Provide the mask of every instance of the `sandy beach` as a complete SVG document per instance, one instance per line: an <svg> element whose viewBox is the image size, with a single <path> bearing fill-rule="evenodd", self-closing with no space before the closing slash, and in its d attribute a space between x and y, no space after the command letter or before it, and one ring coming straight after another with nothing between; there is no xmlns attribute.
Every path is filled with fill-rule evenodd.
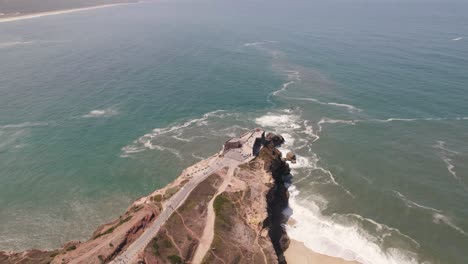
<svg viewBox="0 0 468 264"><path fill-rule="evenodd" d="M327 256L322 254L317 253L309 249L301 242L291 239L290 245L284 254L288 263L291 264L359 264L358 262L352 261L347 261L339 258Z"/></svg>
<svg viewBox="0 0 468 264"><path fill-rule="evenodd" d="M116 4L110 4L87 7L61 10L59 10L46 12L34 13L15 16L11 16L3 18L0 18L0 23L7 22L11 22L19 20L29 19L47 16L57 15L84 11L102 8L104 8L123 5L131 4L133 3L120 3Z"/></svg>

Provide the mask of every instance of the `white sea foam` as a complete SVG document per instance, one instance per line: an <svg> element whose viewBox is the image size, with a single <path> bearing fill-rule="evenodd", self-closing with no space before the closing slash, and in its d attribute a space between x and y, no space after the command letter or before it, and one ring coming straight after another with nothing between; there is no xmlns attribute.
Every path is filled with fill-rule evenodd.
<svg viewBox="0 0 468 264"><path fill-rule="evenodd" d="M129 3L120 3L118 4L112 4L100 5L92 7L77 8L71 9L62 10L45 12L31 14L25 15L9 17L4 18L0 18L0 23L5 22L11 22L19 20L38 18L46 16L58 15L76 12L80 12L95 9L110 7L121 5L125 5ZM20 13L15 14L19 15Z"/></svg>
<svg viewBox="0 0 468 264"><path fill-rule="evenodd" d="M438 224L442 222L461 234L467 237L468 237L468 233L467 233L462 229L453 223L453 221L448 217L442 214L438 213L434 213L433 216L433 221Z"/></svg>
<svg viewBox="0 0 468 264"><path fill-rule="evenodd" d="M276 114L270 113L266 115L255 119L255 122L259 125L263 127L277 128L284 129L296 129L301 127L298 122L298 116L290 114Z"/></svg>
<svg viewBox="0 0 468 264"><path fill-rule="evenodd" d="M4 42L0 42L0 49L3 48L7 48L11 47L20 46L44 44L60 43L64 43L67 41L51 40L32 40L28 41L16 41Z"/></svg>
<svg viewBox="0 0 468 264"><path fill-rule="evenodd" d="M462 37L458 37L460 38L455 38L451 40L456 41L457 41L465 39Z"/></svg>
<svg viewBox="0 0 468 264"><path fill-rule="evenodd" d="M399 192L394 190L395 195L402 200L405 204L407 206L411 208L417 208L427 210L434 212L441 213L442 211L431 207L419 204L409 199L405 196Z"/></svg>
<svg viewBox="0 0 468 264"><path fill-rule="evenodd" d="M303 242L309 248L319 253L331 256L339 257L350 261L354 260L364 264L388 264L418 263L416 254L405 250L394 248L390 248L384 251L382 248L387 239L396 239L400 240L410 248L417 248L419 244L415 240L404 234L397 229L386 226L375 221L355 214L326 216L322 214L323 206L314 199L311 199L299 201L297 188L290 186L290 206L292 210L292 216L296 222L293 226L287 226L287 231L290 238ZM375 228L372 233L363 228L364 223L368 223Z"/></svg>
<svg viewBox="0 0 468 264"><path fill-rule="evenodd" d="M201 160L207 159L206 158L198 155L194 153L192 153L191 156L196 159Z"/></svg>
<svg viewBox="0 0 468 264"><path fill-rule="evenodd" d="M130 154L142 152L146 150L153 150L168 151L172 153L178 157L182 159L182 157L179 151L175 149L163 146L159 144L154 143L158 138L159 136L168 135L178 140L185 141L191 141L192 139L187 139L180 137L180 133L185 129L191 126L203 126L207 125L206 121L210 118L215 116L221 118L225 116L223 114L224 110L217 110L211 112L205 113L201 118L197 118L186 121L186 122L177 124L162 128L157 128L153 129L151 133L146 134L136 140L131 144L122 148L123 153L120 157L128 157ZM170 134L175 133L175 136Z"/></svg>
<svg viewBox="0 0 468 264"><path fill-rule="evenodd" d="M312 125L309 125L308 120L305 120L303 124L304 128L303 132L302 130L301 132L313 138L312 143L313 143L320 139L319 135L315 133L314 129Z"/></svg>
<svg viewBox="0 0 468 264"><path fill-rule="evenodd" d="M453 157L457 156L459 153L446 147L446 142L439 140L436 145L433 145L433 147L439 150L439 155L442 161L445 163L447 170L452 176L459 184L461 187L468 191L468 187L463 181L457 174L455 165L453 163Z"/></svg>
<svg viewBox="0 0 468 264"><path fill-rule="evenodd" d="M278 42L280 41L265 40L263 41L251 42L243 44L244 46L249 47L254 47L263 45L268 44L280 43Z"/></svg>
<svg viewBox="0 0 468 264"><path fill-rule="evenodd" d="M324 102L315 98L306 98L290 97L286 97L286 98L295 100L308 101L323 105L336 106L334 107L344 108L348 110L348 112L353 113L358 112L362 112L363 110L359 108L349 104L340 103L332 102Z"/></svg>
<svg viewBox="0 0 468 264"><path fill-rule="evenodd" d="M287 90L289 86L301 80L300 73L297 71L284 71L286 72L288 77L288 81L283 84L280 89L275 91L271 93L267 96L267 101L273 104L274 104L271 100L272 95L273 96L277 96L281 93Z"/></svg>
<svg viewBox="0 0 468 264"><path fill-rule="evenodd" d="M81 117L86 118L93 118L104 117L108 117L113 116L118 114L118 112L116 109L110 108L106 108L108 109L103 109L93 110L86 114Z"/></svg>
<svg viewBox="0 0 468 264"><path fill-rule="evenodd" d="M49 125L49 122L26 122L22 123L14 124L0 125L0 129L6 129L21 128L32 127L41 126L45 126Z"/></svg>
<svg viewBox="0 0 468 264"><path fill-rule="evenodd" d="M330 102L326 104L335 106L339 107L342 107L348 109L349 112L362 112L362 109L356 107L348 104L338 103Z"/></svg>
<svg viewBox="0 0 468 264"><path fill-rule="evenodd" d="M17 144L21 139L27 136L28 132L24 129L19 129L21 130L15 130L12 132L8 133L2 132L4 133L0 132L0 150L6 149L12 147L16 148L14 147L20 144Z"/></svg>
<svg viewBox="0 0 468 264"><path fill-rule="evenodd" d="M30 41L14 41L12 42L6 42L0 43L0 48L4 48L16 46L27 45L34 43Z"/></svg>

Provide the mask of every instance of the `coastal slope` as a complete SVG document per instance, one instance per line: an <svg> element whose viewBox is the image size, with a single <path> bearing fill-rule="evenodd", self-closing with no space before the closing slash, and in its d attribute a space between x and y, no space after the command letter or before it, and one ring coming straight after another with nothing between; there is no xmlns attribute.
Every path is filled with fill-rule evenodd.
<svg viewBox="0 0 468 264"><path fill-rule="evenodd" d="M33 250L18 253L0 252L0 263L188 263L287 263L283 254L289 244L289 239L283 226L287 220L282 213L288 203L288 194L286 185L289 175L289 166L276 148L285 141L281 136L271 134L266 135L263 131L257 130L228 141L220 152L184 170L178 178L167 186L137 200L117 219L98 228L86 242L70 241L58 249L49 251Z"/></svg>

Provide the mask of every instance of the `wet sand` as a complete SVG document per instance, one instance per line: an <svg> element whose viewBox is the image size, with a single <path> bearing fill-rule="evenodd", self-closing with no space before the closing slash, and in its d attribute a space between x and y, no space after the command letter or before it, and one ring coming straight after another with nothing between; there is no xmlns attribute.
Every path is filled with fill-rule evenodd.
<svg viewBox="0 0 468 264"><path fill-rule="evenodd" d="M290 245L284 254L286 258L288 264L359 264L358 262L352 261L347 261L339 258L327 256L322 254L317 253L309 249L301 242L291 239Z"/></svg>

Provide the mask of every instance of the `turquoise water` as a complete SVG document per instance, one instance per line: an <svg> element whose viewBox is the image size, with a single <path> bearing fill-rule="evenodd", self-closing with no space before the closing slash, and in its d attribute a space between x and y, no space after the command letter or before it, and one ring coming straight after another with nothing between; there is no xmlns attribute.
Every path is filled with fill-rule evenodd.
<svg viewBox="0 0 468 264"><path fill-rule="evenodd" d="M468 35L465 3L423 3L269 2L177 2L159 1L0 24L0 236L0 249L18 250L31 247L53 248L69 240L86 239L98 225L119 215L135 199L172 181L184 167L218 150L222 142L230 136L258 126L281 133L288 140L282 151L292 149L298 153L298 164L292 164L294 179L291 189L291 210L297 225L288 227L290 235L318 252L368 263L466 263L468 243L468 93Z"/></svg>

